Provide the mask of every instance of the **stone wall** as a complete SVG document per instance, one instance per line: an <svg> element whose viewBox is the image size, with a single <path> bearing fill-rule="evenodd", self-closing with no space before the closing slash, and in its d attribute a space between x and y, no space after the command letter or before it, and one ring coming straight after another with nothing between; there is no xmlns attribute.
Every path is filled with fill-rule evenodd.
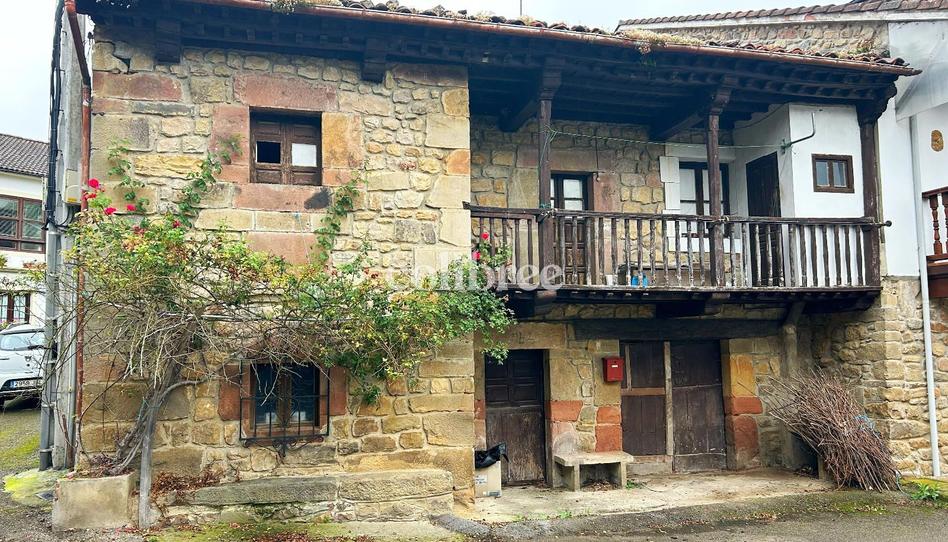
<svg viewBox="0 0 948 542"><path fill-rule="evenodd" d="M885 277L881 298L867 311L814 317L801 325L801 355L810 355L816 365L834 372L851 385L851 389L891 448L898 467L904 474L932 474L928 419L926 382L919 283L917 279ZM948 468L948 368L948 304L943 300L933 300L933 350L935 361L936 396L943 469Z"/></svg>
<svg viewBox="0 0 948 542"><path fill-rule="evenodd" d="M664 145L650 145L628 141L648 141L647 128L620 124L568 122L552 123L553 130L580 136L557 134L551 143L551 164L553 172L592 174L590 201L593 211L660 212L664 209L664 191L660 176L659 159L664 153ZM485 206L519 208L538 208L538 138L536 122L529 122L516 133L503 132L497 126L497 119L488 117L474 117L472 121L471 144L471 187L473 203Z"/></svg>
<svg viewBox="0 0 948 542"><path fill-rule="evenodd" d="M700 40L722 42L734 40L791 49L830 51L842 54L855 54L869 52L885 53L888 48L888 26L884 21L846 22L780 22L765 24L753 21L739 25L691 26L665 26L657 25L648 29L652 30L696 38Z"/></svg>
<svg viewBox="0 0 948 542"><path fill-rule="evenodd" d="M157 210L169 208L205 153L221 137L240 136L242 153L222 172L221 181L202 203L197 227L224 228L247 239L254 246L299 262L305 259L334 188L359 175L361 195L336 247L334 258L343 259L358 249L362 237L371 241L371 256L379 268L406 271L423 267L433 269L470 254L469 213L462 206L470 196L468 91L466 69L446 66L390 65L381 84L362 81L357 63L319 58L186 48L179 64L155 63L150 36L110 35L107 26L97 25L93 55L94 82L92 175L103 181L114 195L116 181L108 177L107 151L116 140L126 140L134 176L147 183L141 193ZM376 406L365 406L348 388L344 372L333 371L330 434L321 441L279 455L273 448L242 443L237 413L237 388L216 381L179 391L168 401L156 431L155 469L191 475L210 468L230 479L248 480L267 476L430 468L451 472L455 499L464 504L473 500L474 385L472 341L461 341L445 348L410 382L390 382ZM320 114L323 132L323 187L250 183L249 117L252 109ZM136 382L113 384L121 373L109 356L88 355L83 403L90 409L82 419L82 449L87 454L111 451L138 411L142 386ZM217 368L230 363L209 353L208 362Z"/></svg>

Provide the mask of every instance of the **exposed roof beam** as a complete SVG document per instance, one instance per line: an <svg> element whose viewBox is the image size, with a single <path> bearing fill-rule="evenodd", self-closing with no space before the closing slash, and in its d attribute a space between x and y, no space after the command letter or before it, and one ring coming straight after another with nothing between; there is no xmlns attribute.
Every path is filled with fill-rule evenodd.
<svg viewBox="0 0 948 542"><path fill-rule="evenodd" d="M562 84L562 75L563 63L562 59L550 57L545 61L543 70L540 75L536 91L528 94L526 100L517 107L510 110L501 116L500 123L500 130L507 132L516 132L529 120L537 115L541 100L552 100Z"/></svg>
<svg viewBox="0 0 948 542"><path fill-rule="evenodd" d="M693 127L703 120L710 113L720 114L726 107L731 97L732 89L728 86L721 86L712 92L709 98L695 101L700 105L697 109L687 109L682 113L656 125L653 130L653 137L662 140L666 140L683 131Z"/></svg>

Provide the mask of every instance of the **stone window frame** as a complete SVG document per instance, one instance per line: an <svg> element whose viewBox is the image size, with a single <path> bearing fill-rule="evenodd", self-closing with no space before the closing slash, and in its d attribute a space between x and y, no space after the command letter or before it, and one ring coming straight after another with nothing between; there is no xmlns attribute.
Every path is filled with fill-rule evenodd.
<svg viewBox="0 0 948 542"><path fill-rule="evenodd" d="M260 184L310 186L321 186L323 173L322 138L322 128L321 115L290 112L275 112L264 110L250 110L250 121L251 182ZM261 141L268 142L278 137L280 147L280 164L258 162L258 140L272 125L276 125L278 133L274 133ZM292 165L292 147L294 143L303 143L316 146L316 167ZM298 133L302 131L313 131L309 134Z"/></svg>
<svg viewBox="0 0 948 542"><path fill-rule="evenodd" d="M247 362L240 367L240 393L238 418L241 426L241 440L248 444L254 443L275 446L283 450L299 442L322 442L329 434L331 419L335 409L331 399L332 389L330 376L320 367L314 367L314 392L311 396L314 400L315 419L313 424L294 423L290 421L281 427L272 423L260 426L256 421L256 404L260 396L256 391L256 383L257 367L271 365L275 365L265 362ZM280 375L282 380L277 400L285 410L293 401L292 391L286 392L292 387L287 380L293 376L286 372Z"/></svg>
<svg viewBox="0 0 948 542"><path fill-rule="evenodd" d="M853 157L849 155L823 154L812 154L813 183L814 192L835 193L855 193ZM846 182L844 186L837 185L836 182L833 163L843 163L846 177ZM826 161L829 185L823 186L818 184L818 163Z"/></svg>
<svg viewBox="0 0 948 542"><path fill-rule="evenodd" d="M43 208L42 201L33 199L7 195L0 195L0 199L15 203L16 209L16 214L12 216L0 216L0 221L14 223L14 231L12 235L0 235L0 250L4 250L34 253L45 253L45 240L42 233L43 222L42 217ZM26 204L33 204L39 206L40 219L27 219L25 215ZM40 238L28 238L24 236L24 227L30 224L40 227ZM37 250L32 250L23 246L34 246Z"/></svg>

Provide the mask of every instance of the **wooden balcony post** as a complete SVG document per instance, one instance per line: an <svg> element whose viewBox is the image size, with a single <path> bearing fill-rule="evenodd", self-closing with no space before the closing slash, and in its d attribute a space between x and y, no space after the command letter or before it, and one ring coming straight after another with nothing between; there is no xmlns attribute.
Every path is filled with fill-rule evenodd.
<svg viewBox="0 0 948 542"><path fill-rule="evenodd" d="M538 122L538 183L538 193L539 197L538 208L547 209L551 207L551 129L552 101L561 83L562 61L558 59L548 58L539 85L537 118ZM555 219L542 220L539 224L539 265L541 269L555 263L554 253L555 249Z"/></svg>
<svg viewBox="0 0 948 542"><path fill-rule="evenodd" d="M864 203L864 216L875 222L880 222L878 201L879 197L878 157L877 148L877 122L878 116L872 115L864 116L860 111L859 124L861 145L863 193ZM866 228L865 258L866 266L866 283L871 286L877 286L881 284L881 239L879 226L873 225Z"/></svg>
<svg viewBox="0 0 948 542"><path fill-rule="evenodd" d="M720 165L719 133L720 123L720 116L730 99L730 89L722 86L712 97L707 119L706 143L708 163L710 215L719 218L723 216L722 196L723 192L722 177ZM723 224L719 221L714 221L711 227L710 266L711 282L714 286L723 287L725 282L725 258L723 236Z"/></svg>

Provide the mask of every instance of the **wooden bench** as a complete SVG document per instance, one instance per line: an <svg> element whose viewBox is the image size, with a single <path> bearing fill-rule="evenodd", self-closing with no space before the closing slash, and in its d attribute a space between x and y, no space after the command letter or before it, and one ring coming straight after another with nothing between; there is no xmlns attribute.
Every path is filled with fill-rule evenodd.
<svg viewBox="0 0 948 542"><path fill-rule="evenodd" d="M604 452L588 453L579 452L566 454L554 454L554 461L560 472L563 484L572 491L581 491L583 478L581 474L582 466L608 465L610 469L611 482L617 485L620 489L625 488L627 477L626 468L628 463L633 462L633 456L624 452Z"/></svg>

